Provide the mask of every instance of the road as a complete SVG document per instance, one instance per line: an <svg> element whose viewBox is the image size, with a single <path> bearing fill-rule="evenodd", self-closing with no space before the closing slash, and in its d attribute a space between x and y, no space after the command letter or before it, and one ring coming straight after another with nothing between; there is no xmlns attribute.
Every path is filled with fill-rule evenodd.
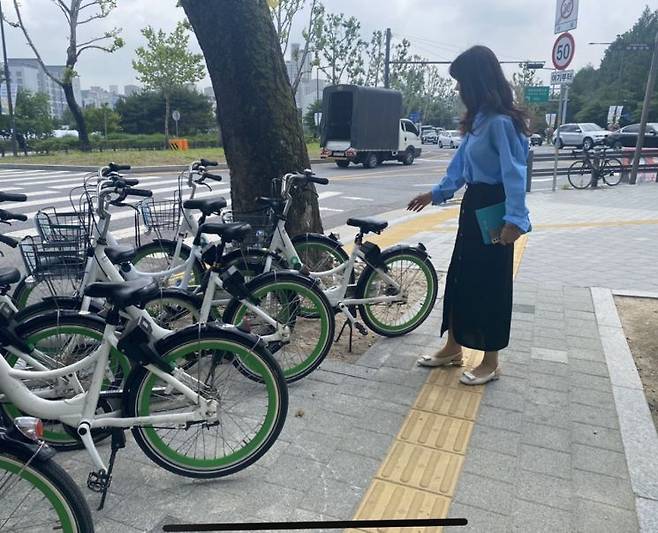
<svg viewBox="0 0 658 533"><path fill-rule="evenodd" d="M375 169L370 170L357 166L341 169L332 164L317 164L314 169L318 175L330 179L330 185L318 187L321 210L325 228L331 228L343 225L348 217L371 217L404 208L412 197L431 188L445 173L454 151L426 145L422 155L413 166L408 167L397 163L386 163ZM25 193L29 198L26 204L4 204L2 208L28 214L30 220L26 223L16 223L10 228L5 229L3 233L20 238L34 233L32 219L37 210L54 207L60 210L70 210L69 192L74 187L82 184L85 174L76 172L40 170L20 170L2 169L0 173L0 191ZM177 187L177 175L154 175L150 176L139 176L140 187L152 189L157 199L165 200L172 199ZM128 209L114 214L112 229L119 238L130 238L134 233L134 217ZM225 172L225 180L220 184L215 184L213 192L204 192L201 196L208 197L216 195L230 197L230 180ZM538 178L533 183L533 190L538 192L551 190L552 178ZM541 151L551 150L542 146ZM559 186L565 181L561 178Z"/></svg>

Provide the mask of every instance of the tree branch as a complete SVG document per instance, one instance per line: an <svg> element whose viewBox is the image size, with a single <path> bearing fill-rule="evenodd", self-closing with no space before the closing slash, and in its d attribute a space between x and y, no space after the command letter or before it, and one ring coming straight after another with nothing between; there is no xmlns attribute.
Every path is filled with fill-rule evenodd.
<svg viewBox="0 0 658 533"><path fill-rule="evenodd" d="M71 13L69 8L63 2L63 0L54 0L57 7L61 10L65 17L67 21L70 25L71 16Z"/></svg>
<svg viewBox="0 0 658 533"><path fill-rule="evenodd" d="M18 20L18 25L21 29L26 39L29 46L32 50L38 62L48 77L60 86L64 87L63 86L63 82L51 73L46 66L33 41L23 22L21 13L20 8L18 4L18 0L13 0L14 7L16 11Z"/></svg>
<svg viewBox="0 0 658 533"><path fill-rule="evenodd" d="M102 51L109 53L113 53L113 49L110 47L105 47L98 45L86 45L88 46L83 46L79 48L76 54L76 58L80 58L78 57L86 50L94 49Z"/></svg>

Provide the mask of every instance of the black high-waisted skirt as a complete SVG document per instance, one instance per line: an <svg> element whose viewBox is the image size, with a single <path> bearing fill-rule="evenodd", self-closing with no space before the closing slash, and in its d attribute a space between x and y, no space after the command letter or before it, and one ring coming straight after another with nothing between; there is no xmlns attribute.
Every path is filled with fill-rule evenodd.
<svg viewBox="0 0 658 533"><path fill-rule="evenodd" d="M490 185L478 183L469 185L462 201L458 233L447 277L444 301L443 320L441 336L450 328L457 342L464 347L485 351L498 351L508 346L509 342L513 293L513 272L514 246L485 245L475 213L479 209L506 201L503 185Z"/></svg>

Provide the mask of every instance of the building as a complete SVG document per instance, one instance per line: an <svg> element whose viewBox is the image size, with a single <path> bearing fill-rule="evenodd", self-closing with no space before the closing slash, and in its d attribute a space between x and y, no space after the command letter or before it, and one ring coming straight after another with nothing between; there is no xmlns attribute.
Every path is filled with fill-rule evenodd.
<svg viewBox="0 0 658 533"><path fill-rule="evenodd" d="M36 59L13 59L9 58L8 63L12 85L12 97L21 91L28 91L32 93L44 93L48 95L52 117L61 118L68 107L63 89L48 76ZM63 78L66 66L46 66L49 72L59 79ZM73 88L76 101L81 102L80 80L77 76L73 81ZM6 84L3 84L0 93L3 104L7 99Z"/></svg>
<svg viewBox="0 0 658 533"><path fill-rule="evenodd" d="M317 100L321 100L324 88L330 84L325 80L319 78L319 72L313 77L313 68L311 64L311 55L309 54L304 58L304 51L298 43L291 44L291 59L286 62L286 66L291 83L293 83L301 72L300 82L295 97L298 109L305 113Z"/></svg>
<svg viewBox="0 0 658 533"><path fill-rule="evenodd" d="M141 87L134 85L125 85L124 88L124 95L127 97L133 96L141 91Z"/></svg>
<svg viewBox="0 0 658 533"><path fill-rule="evenodd" d="M118 86L111 86L109 91L99 86L93 86L88 89L81 91L82 99L82 107L91 107L98 108L107 106L113 109L121 97L118 93Z"/></svg>

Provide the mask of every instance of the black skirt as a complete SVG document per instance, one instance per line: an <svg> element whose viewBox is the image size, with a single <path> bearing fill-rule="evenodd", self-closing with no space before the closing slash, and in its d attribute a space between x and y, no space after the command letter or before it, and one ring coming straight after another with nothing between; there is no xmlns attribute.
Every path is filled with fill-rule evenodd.
<svg viewBox="0 0 658 533"><path fill-rule="evenodd" d="M458 233L446 281L441 335L451 328L456 341L464 347L484 351L498 351L508 346L509 342L512 307L514 246L485 245L475 213L479 209L506 201L503 185L477 184L469 185L462 201Z"/></svg>

